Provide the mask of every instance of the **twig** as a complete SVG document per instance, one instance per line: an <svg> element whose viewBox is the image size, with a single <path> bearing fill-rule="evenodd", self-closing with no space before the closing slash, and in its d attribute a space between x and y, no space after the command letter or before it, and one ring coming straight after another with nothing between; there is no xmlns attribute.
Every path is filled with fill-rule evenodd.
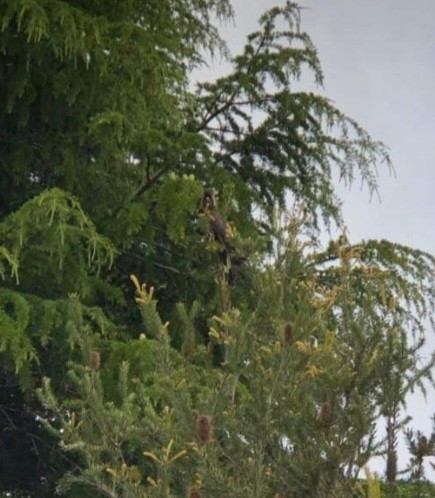
<svg viewBox="0 0 435 498"><path fill-rule="evenodd" d="M151 176L147 175L147 179L143 184L139 186L137 190L130 196L129 201L133 201L142 195L153 186L156 181L164 174L172 168L171 166L166 166L157 171Z"/></svg>

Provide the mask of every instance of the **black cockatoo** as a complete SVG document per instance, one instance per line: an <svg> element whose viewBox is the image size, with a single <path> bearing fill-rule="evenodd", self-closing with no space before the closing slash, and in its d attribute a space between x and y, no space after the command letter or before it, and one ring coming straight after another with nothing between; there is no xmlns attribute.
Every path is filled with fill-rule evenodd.
<svg viewBox="0 0 435 498"><path fill-rule="evenodd" d="M214 198L214 193L212 189L209 188L204 190L204 193L199 206L198 213L199 216L206 216L209 220L211 231L215 240L219 242L225 248L221 253L222 262L229 268L232 266L240 266L246 259L237 254L236 248L229 239L229 227L225 218L217 211ZM231 273L230 268L229 271Z"/></svg>
<svg viewBox="0 0 435 498"><path fill-rule="evenodd" d="M223 216L216 210L214 196L212 189L206 189L204 192L200 207L198 214L207 216L209 220L211 229L215 240L219 241L228 250L232 250L235 248L230 243L228 239L228 235L227 231L228 227L227 222Z"/></svg>
<svg viewBox="0 0 435 498"><path fill-rule="evenodd" d="M225 248L229 252L234 250L234 247L228 239L228 225L226 219L217 211L215 203L213 190L208 188L204 190L204 193L199 206L198 213L199 216L204 216L208 218L210 224L211 232L215 240L221 243Z"/></svg>

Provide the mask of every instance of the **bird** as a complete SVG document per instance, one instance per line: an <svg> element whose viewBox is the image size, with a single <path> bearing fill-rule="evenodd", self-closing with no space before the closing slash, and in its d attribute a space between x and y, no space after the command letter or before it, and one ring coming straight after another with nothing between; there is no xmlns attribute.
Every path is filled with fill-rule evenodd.
<svg viewBox="0 0 435 498"><path fill-rule="evenodd" d="M232 233L232 229L223 215L219 213L216 207L214 190L211 188L206 188L199 204L199 208L197 212L198 216L205 216L209 219L210 233L212 236L223 248L219 253L220 259L224 266L227 280L230 284L234 280L235 274L235 267L239 267L246 261L246 257L241 255L230 239Z"/></svg>
<svg viewBox="0 0 435 498"><path fill-rule="evenodd" d="M198 216L206 216L209 220L211 231L215 240L221 243L225 248L228 253L233 252L235 248L228 239L229 226L226 220L216 209L213 190L207 187L204 191L198 211Z"/></svg>

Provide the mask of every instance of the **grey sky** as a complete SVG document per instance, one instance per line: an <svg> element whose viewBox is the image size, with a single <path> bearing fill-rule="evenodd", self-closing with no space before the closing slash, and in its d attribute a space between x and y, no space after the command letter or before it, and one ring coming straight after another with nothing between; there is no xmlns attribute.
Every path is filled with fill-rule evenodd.
<svg viewBox="0 0 435 498"><path fill-rule="evenodd" d="M434 89L435 69L435 32L432 25L435 15L435 2L431 0L415 0L412 4L403 0L306 0L301 4L311 7L304 13L302 27L309 32L318 48L324 71L326 94L335 101L338 107L354 118L370 132L374 138L382 140L390 149L397 176L390 177L380 171L380 186L381 204L375 199L369 204L366 192L360 192L356 185L350 192L340 189L344 202L344 212L352 239L383 238L420 248L435 255L435 232L434 228L435 202L435 95ZM430 418L435 411L435 393L430 391L427 402L419 395L414 395L408 402L409 412L413 418L412 427L428 432L432 429ZM435 346L435 337L431 332L427 342L433 350ZM407 452L402 447L401 460L402 466L407 458ZM428 470L428 474L434 481L435 473Z"/></svg>
<svg viewBox="0 0 435 498"><path fill-rule="evenodd" d="M350 192L339 187L340 194L344 202L344 213L352 241L371 238L382 238L423 249L435 255L435 83L435 0L299 0L300 5L307 8L302 15L302 29L309 33L318 49L325 76L325 93L344 112L355 119L377 139L382 140L390 149L397 177L391 177L379 171L381 203L375 198L369 204L368 193L355 185ZM234 54L243 46L246 34L256 29L258 18L264 10L280 4L280 0L233 0L236 16L236 27L228 26L222 31ZM413 417L412 427L427 432L431 430L430 418L435 411L435 393L431 392L426 403L421 395L411 397L408 410ZM402 447L401 456L402 467L407 459L407 453ZM207 73L211 76L221 70L217 65ZM435 348L435 338L430 336L430 345ZM429 472L431 479L435 480L435 472Z"/></svg>
<svg viewBox="0 0 435 498"><path fill-rule="evenodd" d="M435 69L435 32L433 26L435 15L435 2L431 0L417 0L410 2L403 0L306 0L300 4L311 7L303 16L303 26L312 36L324 68L326 94L335 101L338 107L354 118L370 132L374 138L382 140L390 149L397 176L392 178L380 173L380 192L382 203L374 200L368 205L367 194L354 187L351 192L342 191L345 216L353 240L372 238L383 238L420 248L435 255L435 233L434 226L435 204L435 95L434 89ZM430 418L435 411L435 393L430 391L427 402L419 395L412 396L408 402L409 412L413 418L411 426L427 432L431 430ZM402 444L401 459L402 466L409 457ZM435 348L435 338L431 332L428 342L431 348ZM434 481L435 473L427 467L428 475Z"/></svg>
<svg viewBox="0 0 435 498"><path fill-rule="evenodd" d="M415 0L412 4L403 0L305 0L302 4L312 7L303 15L303 26L311 35L318 48L325 74L325 87L327 95L343 110L363 125L375 138L380 139L391 149L391 154L397 173L397 179L380 176L381 205L376 201L367 206L367 196L355 189L345 196L345 211L351 233L355 238L382 237L419 247L435 254L435 234L431 229L435 212L435 196L433 192L435 181L435 94L433 90L435 73L435 33L433 26L435 7L433 0Z"/></svg>

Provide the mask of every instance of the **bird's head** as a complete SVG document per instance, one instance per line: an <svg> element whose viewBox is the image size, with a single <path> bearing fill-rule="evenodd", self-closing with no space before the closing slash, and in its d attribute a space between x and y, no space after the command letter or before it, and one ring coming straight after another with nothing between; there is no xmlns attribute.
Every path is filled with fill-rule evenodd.
<svg viewBox="0 0 435 498"><path fill-rule="evenodd" d="M213 189L209 188L208 188L204 190L203 196L201 200L199 208L197 212L199 216L202 216L215 209L214 194L214 193Z"/></svg>

